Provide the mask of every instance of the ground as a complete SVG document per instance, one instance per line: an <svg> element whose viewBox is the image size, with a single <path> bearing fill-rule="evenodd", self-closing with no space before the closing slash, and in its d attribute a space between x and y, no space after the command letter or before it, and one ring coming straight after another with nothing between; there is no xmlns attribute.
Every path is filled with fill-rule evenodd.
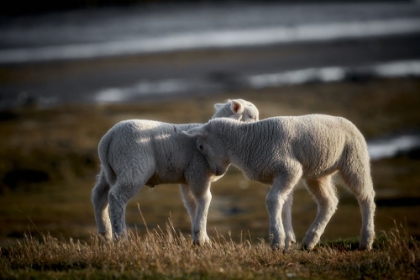
<svg viewBox="0 0 420 280"><path fill-rule="evenodd" d="M420 116L417 111L420 104L420 79L400 79L355 81L326 84L310 84L297 86L226 92L222 94L129 104L97 105L69 105L51 108L38 108L34 105L1 113L0 134L0 214L0 244L11 244L22 238L25 233L31 232L35 237L48 232L54 236L73 237L88 241L90 234L96 231L90 195L99 166L96 148L101 136L118 121L131 118L150 119L176 123L195 122L205 122L214 113L213 104L231 98L243 98L251 101L259 108L262 118L280 115L297 115L313 113L324 113L346 117L356 124L368 140L388 134L418 130L420 126ZM235 241L245 234L255 240L268 238L268 217L265 207L265 197L269 187L261 184L246 180L236 168L230 168L228 174L212 186L213 200L210 208L208 227L210 236L230 234ZM372 162L372 172L378 206L375 221L377 231L388 230L396 223L404 225L409 235L420 236L419 222L416 215L420 209L418 185L420 181L418 158L412 154ZM146 227L139 215L139 206L142 211L149 229L163 227L170 216L176 229L189 234L190 222L176 185L159 185L153 189L143 188L128 206L127 219L129 227L144 232ZM359 234L361 222L357 202L351 194L339 187L340 204L336 213L327 227L321 240L354 237ZM302 239L316 213L316 205L303 186L299 185L295 193L293 209L293 222L298 241ZM337 179L338 186L343 184Z"/></svg>

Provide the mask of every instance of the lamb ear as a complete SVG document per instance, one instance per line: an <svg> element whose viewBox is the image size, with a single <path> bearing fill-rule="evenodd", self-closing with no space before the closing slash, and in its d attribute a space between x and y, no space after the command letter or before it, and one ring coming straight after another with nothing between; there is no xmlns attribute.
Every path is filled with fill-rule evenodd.
<svg viewBox="0 0 420 280"><path fill-rule="evenodd" d="M235 100L232 100L231 103L231 108L232 112L234 112L236 114L241 114L244 110L244 106L239 102Z"/></svg>
<svg viewBox="0 0 420 280"><path fill-rule="evenodd" d="M217 110L221 109L225 104L221 103L216 103L215 105L214 103L214 108Z"/></svg>
<svg viewBox="0 0 420 280"><path fill-rule="evenodd" d="M186 131L183 131L182 133L190 137L202 138L206 138L208 136L208 132L205 130L203 126L200 126L196 127Z"/></svg>

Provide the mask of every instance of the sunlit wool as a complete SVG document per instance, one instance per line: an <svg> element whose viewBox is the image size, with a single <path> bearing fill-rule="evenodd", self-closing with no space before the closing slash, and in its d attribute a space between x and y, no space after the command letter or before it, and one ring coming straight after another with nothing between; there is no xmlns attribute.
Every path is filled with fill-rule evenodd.
<svg viewBox="0 0 420 280"><path fill-rule="evenodd" d="M209 240L206 229L208 208L211 200L210 184L221 177L222 173L213 173L205 158L195 147L195 140L180 132L199 126L201 124L173 124L147 120L127 120L117 124L106 133L101 140L98 147L99 156L101 163L101 170L96 184L92 191L92 201L99 233L107 239L126 237L125 211L128 201L145 185L152 187L159 184L168 183L179 183L184 204L191 218L193 239L194 243L203 243ZM227 117L246 122L258 120L259 116L258 109L251 103L241 99L235 99L223 104L215 104L216 113L212 118Z"/></svg>
<svg viewBox="0 0 420 280"><path fill-rule="evenodd" d="M339 171L351 192L355 195L358 201L362 215L362 223L360 249L371 249L374 238L374 215L375 207L374 198L375 194L370 173L369 155L364 137L351 122L343 118L324 115L307 115L295 117L275 117L251 123L243 123L230 119L215 119L204 125L193 128L185 133L195 139L197 147L206 157L209 164L213 171L223 173L231 163L241 169L247 178L272 185L266 199L266 204L270 220L270 237L274 248L288 248L295 238L291 223L291 207L293 190L300 178L305 179L307 188L318 204L318 214L303 239L302 246L307 249L312 249L318 242L328 222L336 210L338 199L331 179L333 174Z"/></svg>

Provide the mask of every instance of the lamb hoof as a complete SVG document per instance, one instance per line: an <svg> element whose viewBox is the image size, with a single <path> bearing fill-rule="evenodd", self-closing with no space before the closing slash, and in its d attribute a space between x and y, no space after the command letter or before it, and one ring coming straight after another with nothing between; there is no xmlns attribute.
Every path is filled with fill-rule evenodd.
<svg viewBox="0 0 420 280"><path fill-rule="evenodd" d="M305 251L309 251L308 252L313 250L314 246L311 246L306 244L302 244L301 249Z"/></svg>
<svg viewBox="0 0 420 280"><path fill-rule="evenodd" d="M371 251L372 250L372 246L364 245L360 245L358 249L362 251Z"/></svg>
<svg viewBox="0 0 420 280"><path fill-rule="evenodd" d="M124 233L119 233L115 234L114 238L113 239L115 242L120 243L126 242L128 241L128 237L127 233L123 232Z"/></svg>
<svg viewBox="0 0 420 280"><path fill-rule="evenodd" d="M196 246L200 246L211 245L211 241L208 237L207 239L199 241L193 241L193 245Z"/></svg>
<svg viewBox="0 0 420 280"><path fill-rule="evenodd" d="M106 233L98 233L99 239L99 240L103 242L108 243L112 241L112 236Z"/></svg>
<svg viewBox="0 0 420 280"><path fill-rule="evenodd" d="M271 247L272 251L281 252L283 252L284 254L285 250L285 249L284 245L282 245L278 243L273 243L275 244L271 244Z"/></svg>
<svg viewBox="0 0 420 280"><path fill-rule="evenodd" d="M289 251L291 249L295 247L296 243L296 241L292 240L290 241L286 241L285 250L285 251Z"/></svg>

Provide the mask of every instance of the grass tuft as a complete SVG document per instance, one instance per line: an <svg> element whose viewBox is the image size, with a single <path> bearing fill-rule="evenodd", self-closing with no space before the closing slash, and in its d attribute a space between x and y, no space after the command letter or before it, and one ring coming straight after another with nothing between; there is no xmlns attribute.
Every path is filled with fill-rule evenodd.
<svg viewBox="0 0 420 280"><path fill-rule="evenodd" d="M0 267L0 279L57 278L74 278L109 279L117 277L124 279L140 278L145 279L169 278L174 279L188 278L201 279L235 279L306 278L323 279L344 278L349 279L372 278L381 278L418 279L420 275L420 252L419 241L407 235L404 228L400 227L379 234L372 252L354 250L358 245L356 239L341 239L320 244L314 251L308 252L295 248L286 253L271 250L269 245L262 240L254 242L245 236L238 242L220 235L216 236L209 245L193 246L190 237L176 231L169 219L165 229L158 228L145 234L130 230L128 241L104 242L95 234L87 241L57 239L46 233L40 240L28 235L21 242L6 248L1 248Z"/></svg>

